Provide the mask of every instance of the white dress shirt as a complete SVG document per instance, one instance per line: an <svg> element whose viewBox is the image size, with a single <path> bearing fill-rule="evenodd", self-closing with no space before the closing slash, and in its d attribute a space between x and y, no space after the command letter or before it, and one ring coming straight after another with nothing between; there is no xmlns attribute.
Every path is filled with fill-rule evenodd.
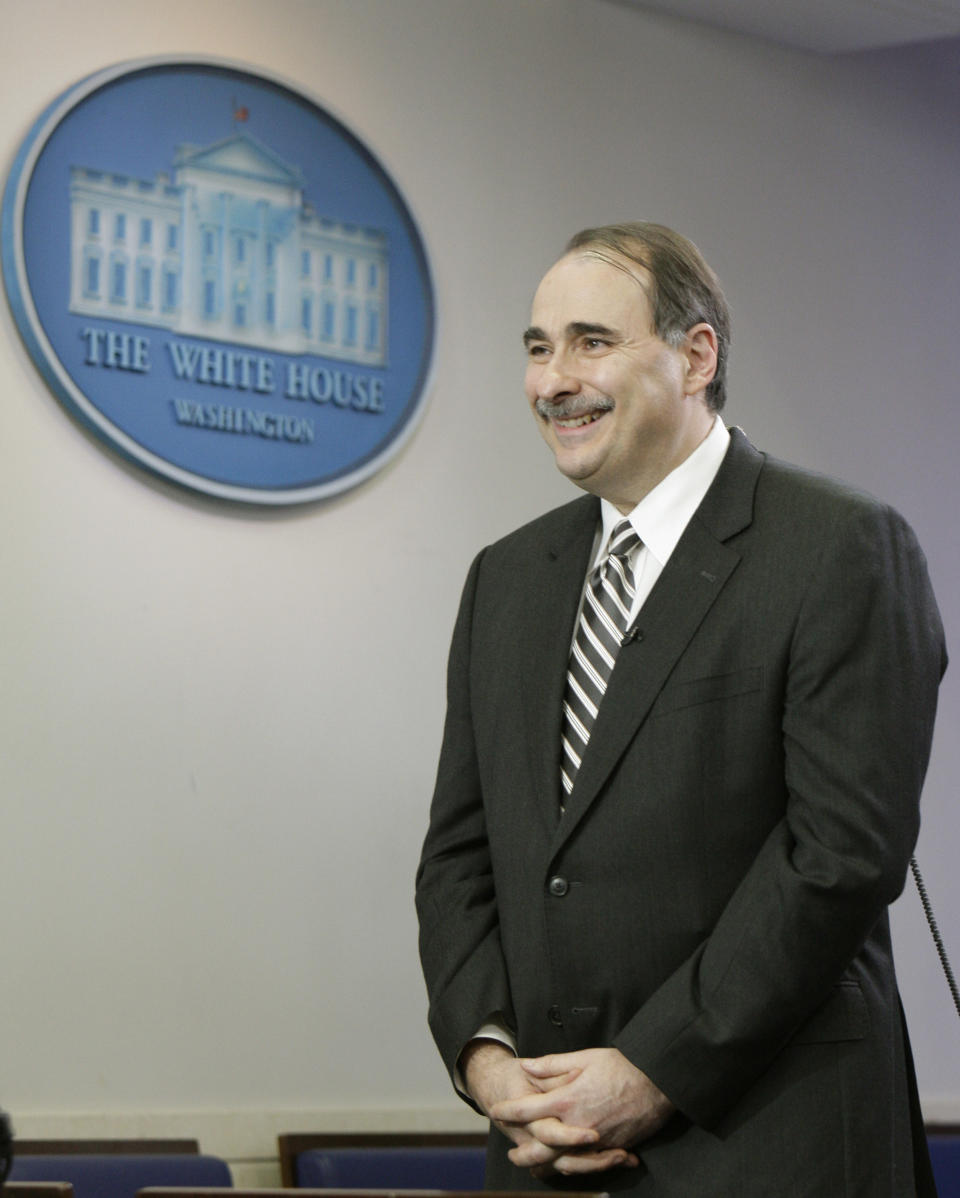
<svg viewBox="0 0 960 1198"><path fill-rule="evenodd" d="M641 542L631 556L636 592L630 615L630 623L634 621L665 566L690 520L712 484L728 448L730 434L718 414L707 435L697 448L637 504L628 517ZM609 500L601 499L602 525L597 536L587 578L602 558L614 527L625 517Z"/></svg>

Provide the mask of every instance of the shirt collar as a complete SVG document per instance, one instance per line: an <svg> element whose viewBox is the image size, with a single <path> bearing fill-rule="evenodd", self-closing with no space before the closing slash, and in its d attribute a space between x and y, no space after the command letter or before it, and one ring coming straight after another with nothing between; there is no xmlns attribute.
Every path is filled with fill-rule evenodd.
<svg viewBox="0 0 960 1198"><path fill-rule="evenodd" d="M704 498L718 471L728 448L730 435L718 414L708 434L696 449L637 504L627 517L647 549L661 565L665 565L694 513ZM625 516L609 501L601 499L602 533L600 540L601 551L608 543L612 530Z"/></svg>

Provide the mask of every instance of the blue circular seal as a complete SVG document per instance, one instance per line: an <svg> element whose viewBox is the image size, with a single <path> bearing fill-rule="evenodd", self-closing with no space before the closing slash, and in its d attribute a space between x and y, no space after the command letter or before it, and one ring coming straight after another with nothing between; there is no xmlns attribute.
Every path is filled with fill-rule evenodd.
<svg viewBox="0 0 960 1198"><path fill-rule="evenodd" d="M190 58L154 59L106 68L69 89L43 112L20 149L6 186L2 215L3 268L7 292L19 330L38 368L61 401L104 441L137 464L182 485L218 497L260 504L287 504L324 498L355 485L379 470L409 437L422 410L434 342L434 293L423 242L404 199L377 159L341 122L289 84L234 64Z"/></svg>

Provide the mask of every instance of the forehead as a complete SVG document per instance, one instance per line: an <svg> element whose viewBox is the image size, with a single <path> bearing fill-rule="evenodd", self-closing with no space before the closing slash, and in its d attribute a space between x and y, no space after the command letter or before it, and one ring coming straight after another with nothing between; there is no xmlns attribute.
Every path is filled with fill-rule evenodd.
<svg viewBox="0 0 960 1198"><path fill-rule="evenodd" d="M551 332L575 322L602 323L614 328L628 328L638 324L647 329L651 324L651 310L647 291L649 275L641 266L602 248L583 247L561 258L544 276L534 296L532 308L533 323Z"/></svg>

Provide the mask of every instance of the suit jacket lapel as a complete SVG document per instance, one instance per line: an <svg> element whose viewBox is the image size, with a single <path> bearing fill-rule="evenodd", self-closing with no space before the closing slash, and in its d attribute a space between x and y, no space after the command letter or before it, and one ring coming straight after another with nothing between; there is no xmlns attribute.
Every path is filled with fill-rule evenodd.
<svg viewBox="0 0 960 1198"><path fill-rule="evenodd" d="M594 800L638 730L673 669L740 560L739 552L724 542L751 523L754 487L763 459L738 429L732 429L730 446L717 477L685 531L636 621L637 637L622 647L554 843L554 851L569 836Z"/></svg>
<svg viewBox="0 0 960 1198"><path fill-rule="evenodd" d="M529 617L525 622L520 664L530 772L539 789L537 805L553 831L560 809L560 753L561 713L570 641L599 517L599 500L586 496L563 509L566 519L559 525L553 539L539 549L527 585Z"/></svg>

